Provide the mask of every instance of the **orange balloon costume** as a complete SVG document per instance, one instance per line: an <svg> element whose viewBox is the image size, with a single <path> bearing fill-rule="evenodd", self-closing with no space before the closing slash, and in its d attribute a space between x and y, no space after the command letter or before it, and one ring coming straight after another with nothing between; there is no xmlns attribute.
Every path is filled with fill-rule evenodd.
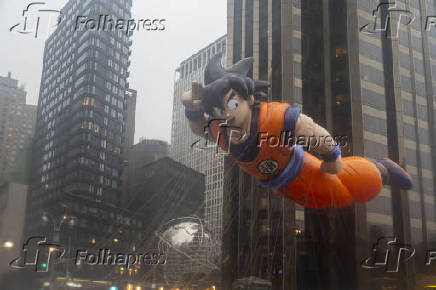
<svg viewBox="0 0 436 290"><path fill-rule="evenodd" d="M279 195L287 199L309 208L345 207L349 206L354 202L366 202L375 197L380 191L383 185L381 171L370 161L361 157L344 157L342 170L336 176L320 171L321 160L302 150L301 146L296 146L292 149L288 146L272 146L267 142L260 142L258 152L254 159L247 162L241 161L230 151L231 155L236 163L245 171L259 180L261 184L271 188ZM281 136L285 126L285 113L290 105L285 103L261 103L258 118L258 131L273 136ZM229 148L227 139L219 136L225 133L221 121L212 119L209 123L210 132L221 148L227 152Z"/></svg>
<svg viewBox="0 0 436 290"><path fill-rule="evenodd" d="M343 166L341 171L337 175L332 175L321 171L320 168L321 161L309 153L305 152L305 162L298 176L289 184L275 191L279 195L287 199L309 208L344 207L350 206L353 202L367 202L376 196L380 191L383 185L380 172L374 164L366 159L361 157L347 157L343 159Z"/></svg>

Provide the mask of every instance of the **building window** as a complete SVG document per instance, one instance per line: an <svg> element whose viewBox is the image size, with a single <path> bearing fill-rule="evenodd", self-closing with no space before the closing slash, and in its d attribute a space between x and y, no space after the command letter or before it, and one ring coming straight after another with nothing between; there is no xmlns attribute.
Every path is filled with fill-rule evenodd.
<svg viewBox="0 0 436 290"><path fill-rule="evenodd" d="M94 106L94 99L90 97L85 97L83 100L83 105L88 106Z"/></svg>

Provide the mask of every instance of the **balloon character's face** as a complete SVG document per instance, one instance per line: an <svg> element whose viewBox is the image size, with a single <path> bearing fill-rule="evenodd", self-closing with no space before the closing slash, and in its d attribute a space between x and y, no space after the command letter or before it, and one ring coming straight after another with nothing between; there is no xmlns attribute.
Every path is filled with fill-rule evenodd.
<svg viewBox="0 0 436 290"><path fill-rule="evenodd" d="M214 107L214 112L213 117L219 119L225 119L230 129L238 129L242 132L249 132L249 128L251 119L251 113L252 107L254 103L254 98L252 95L250 98L246 99L242 97L234 90L230 89L226 95L222 99L222 106L224 109Z"/></svg>

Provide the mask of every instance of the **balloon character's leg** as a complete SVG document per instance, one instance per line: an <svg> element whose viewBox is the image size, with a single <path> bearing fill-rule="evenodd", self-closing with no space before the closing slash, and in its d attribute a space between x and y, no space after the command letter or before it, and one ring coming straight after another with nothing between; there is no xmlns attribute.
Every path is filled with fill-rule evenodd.
<svg viewBox="0 0 436 290"><path fill-rule="evenodd" d="M343 168L338 174L333 175L320 171L321 161L309 153L305 152L305 160L302 169L295 179L287 185L275 191L279 195L287 199L309 208L345 207L349 206L354 202L365 202L370 200L378 194L383 186L382 175L380 171L373 162L361 157L348 157L343 159Z"/></svg>

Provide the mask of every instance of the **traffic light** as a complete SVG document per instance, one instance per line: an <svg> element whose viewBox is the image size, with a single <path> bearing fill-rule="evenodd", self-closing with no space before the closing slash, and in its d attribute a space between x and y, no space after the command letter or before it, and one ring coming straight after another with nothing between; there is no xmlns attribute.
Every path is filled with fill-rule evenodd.
<svg viewBox="0 0 436 290"><path fill-rule="evenodd" d="M116 286L112 286L108 289L111 290L118 290L118 287Z"/></svg>

